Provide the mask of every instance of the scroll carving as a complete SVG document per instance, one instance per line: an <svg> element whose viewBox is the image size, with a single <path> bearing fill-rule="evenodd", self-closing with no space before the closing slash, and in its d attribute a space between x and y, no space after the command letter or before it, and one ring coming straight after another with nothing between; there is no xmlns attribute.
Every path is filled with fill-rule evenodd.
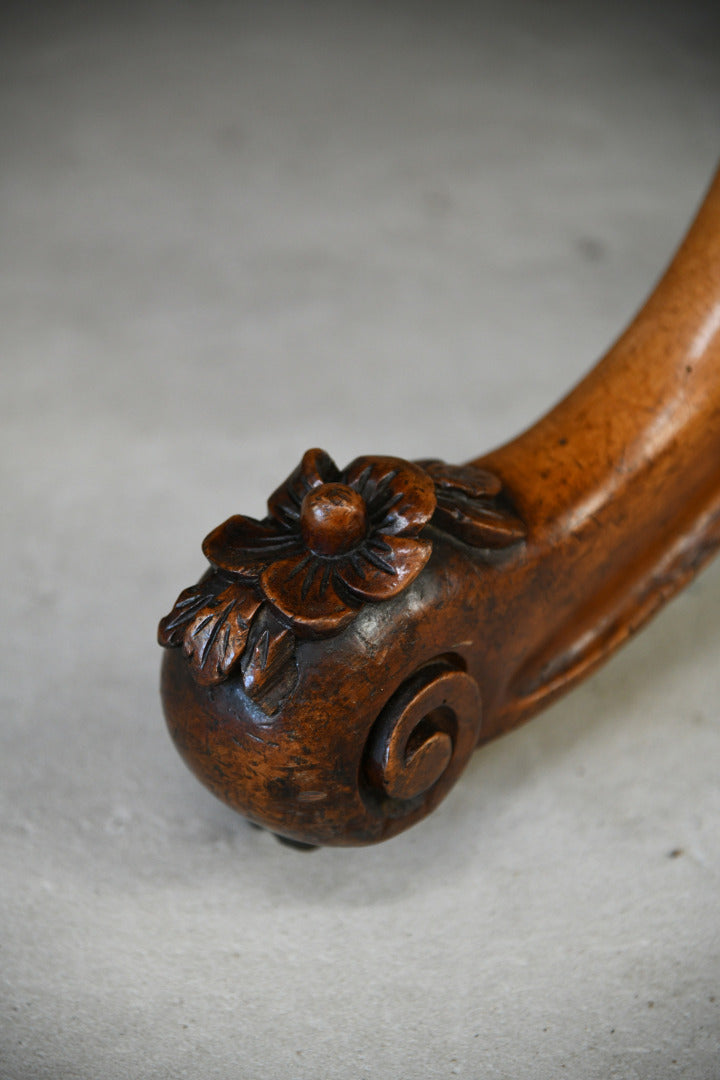
<svg viewBox="0 0 720 1080"><path fill-rule="evenodd" d="M419 800L434 792L437 800L439 787L446 791L468 760L476 744L481 722L481 707L479 689L473 678L465 672L455 658L437 658L414 673L398 688L373 727L365 749L364 767L369 799L382 804L390 801L395 815L403 813L403 804Z"/></svg>
<svg viewBox="0 0 720 1080"><path fill-rule="evenodd" d="M717 547L720 516L720 336L717 315L720 292L720 176L678 254L647 304L598 366L554 409L516 439L462 467L431 459L413 463L392 457L361 457L341 471L324 451L312 450L270 498L263 521L236 515L210 533L202 546L211 566L197 585L183 591L158 631L165 653L161 686L168 725L182 755L199 777L228 804L279 834L305 844L365 844L393 836L426 815L448 792L476 745L517 726L604 660L697 571Z"/></svg>

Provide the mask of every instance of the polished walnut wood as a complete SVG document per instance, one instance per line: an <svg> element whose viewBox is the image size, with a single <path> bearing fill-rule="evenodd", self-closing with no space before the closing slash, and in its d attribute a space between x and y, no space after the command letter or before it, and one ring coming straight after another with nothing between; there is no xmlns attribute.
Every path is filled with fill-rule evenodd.
<svg viewBox="0 0 720 1080"><path fill-rule="evenodd" d="M477 746L520 724L597 667L695 575L720 545L720 179L716 179L682 247L643 309L597 367L549 414L512 442L463 466L376 456L360 457L341 471L325 452L313 449L270 498L264 521L235 516L209 534L202 547L211 565L198 584L184 591L158 630L163 646L162 694L169 730L188 765L218 796L254 821L287 838L307 844L364 844L390 837L422 818L446 795Z"/></svg>

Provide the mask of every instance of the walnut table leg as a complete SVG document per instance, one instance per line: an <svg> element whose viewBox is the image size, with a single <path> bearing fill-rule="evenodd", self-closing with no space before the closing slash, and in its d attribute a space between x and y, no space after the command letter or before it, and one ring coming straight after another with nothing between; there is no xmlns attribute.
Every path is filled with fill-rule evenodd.
<svg viewBox="0 0 720 1080"><path fill-rule="evenodd" d="M183 591L158 632L165 647L161 692L169 729L188 766L222 799L260 825L303 844L364 844L391 837L427 814L446 795L477 745L517 726L597 667L688 581L720 546L720 179L716 179L683 245L643 309L594 370L550 413L508 445L463 466L366 455L340 469L324 451L312 450L270 498L265 520L235 516L209 534L202 546L210 566L198 584Z"/></svg>

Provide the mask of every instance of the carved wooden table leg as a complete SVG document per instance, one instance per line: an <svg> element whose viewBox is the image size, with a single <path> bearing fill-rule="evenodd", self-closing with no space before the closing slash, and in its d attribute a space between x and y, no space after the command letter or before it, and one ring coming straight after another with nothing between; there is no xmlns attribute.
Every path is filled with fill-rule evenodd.
<svg viewBox="0 0 720 1080"><path fill-rule="evenodd" d="M259 824L296 841L313 844L364 844L393 836L425 815L446 795L477 745L513 728L598 666L689 580L720 545L720 179L716 179L681 249L645 307L599 365L549 414L513 442L464 466L363 456L341 471L326 453L313 449L268 501L269 515L261 522L237 515L210 533L202 546L211 566L197 585L185 590L159 628L160 643L168 647L163 663L162 693L168 726L186 763L219 797Z"/></svg>

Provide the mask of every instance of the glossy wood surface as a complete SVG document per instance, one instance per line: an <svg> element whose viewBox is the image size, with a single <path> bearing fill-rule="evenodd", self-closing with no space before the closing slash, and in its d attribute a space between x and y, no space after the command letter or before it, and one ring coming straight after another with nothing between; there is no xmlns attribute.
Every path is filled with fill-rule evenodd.
<svg viewBox="0 0 720 1080"><path fill-rule="evenodd" d="M478 462L497 473L514 493L520 512L531 525L525 566L503 579L509 617L518 628L510 674L497 707L497 728L504 729L536 710L602 661L695 574L716 549L720 536L720 180L718 176L675 259L642 310L600 363L562 402L528 431Z"/></svg>
<svg viewBox="0 0 720 1080"><path fill-rule="evenodd" d="M476 746L521 723L599 665L689 580L720 545L720 179L716 179L678 255L640 313L596 368L550 413L514 441L463 466L375 457L359 458L341 471L323 451L311 451L268 501L269 515L261 523L238 515L211 532L203 547L212 567L197 585L183 592L159 629L165 652L161 690L169 729L189 767L224 801L276 833L306 844L363 844L390 837L422 818L447 794Z"/></svg>

